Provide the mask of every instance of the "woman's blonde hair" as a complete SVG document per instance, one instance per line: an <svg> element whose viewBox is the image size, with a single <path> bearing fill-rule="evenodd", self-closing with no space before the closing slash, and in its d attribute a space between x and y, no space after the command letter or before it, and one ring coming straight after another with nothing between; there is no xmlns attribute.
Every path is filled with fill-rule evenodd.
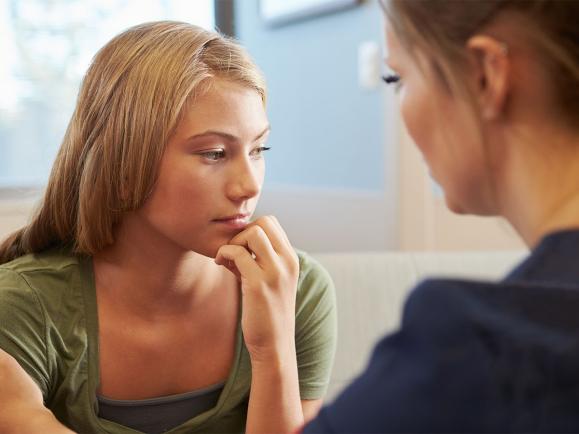
<svg viewBox="0 0 579 434"><path fill-rule="evenodd" d="M461 76L468 62L465 49L467 40L485 27L501 14L510 13L519 20L521 34L525 36L525 44L535 49L550 79L544 84L551 86L560 118L573 128L579 128L578 118L579 114L579 1L529 0L387 0L380 0L390 25L403 44L411 51L418 47L427 57L434 70L444 86L451 91L465 93L466 88Z"/></svg>
<svg viewBox="0 0 579 434"><path fill-rule="evenodd" d="M175 129L185 109L214 77L224 79L257 90L265 104L266 90L263 76L243 48L228 38L187 23L166 21L137 25L116 36L97 53L82 82L76 106L54 164L42 202L29 224L11 235L0 246L0 264L28 253L40 252L52 247L68 246L77 254L93 255L114 241L114 228L124 213L141 207L153 188L165 145Z"/></svg>

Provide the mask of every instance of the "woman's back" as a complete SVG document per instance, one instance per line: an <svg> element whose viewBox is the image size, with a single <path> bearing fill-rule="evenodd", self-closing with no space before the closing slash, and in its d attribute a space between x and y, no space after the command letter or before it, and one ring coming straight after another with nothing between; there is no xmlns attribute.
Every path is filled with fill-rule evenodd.
<svg viewBox="0 0 579 434"><path fill-rule="evenodd" d="M322 410L317 419L305 429L306 433L397 432L562 432L573 433L579 431L579 413L576 405L579 400L579 273L575 260L579 255L579 231L566 231L550 235L542 241L533 254L502 281L497 283L446 279L427 280L414 290L406 303L400 330L377 344L368 369L329 407Z"/></svg>

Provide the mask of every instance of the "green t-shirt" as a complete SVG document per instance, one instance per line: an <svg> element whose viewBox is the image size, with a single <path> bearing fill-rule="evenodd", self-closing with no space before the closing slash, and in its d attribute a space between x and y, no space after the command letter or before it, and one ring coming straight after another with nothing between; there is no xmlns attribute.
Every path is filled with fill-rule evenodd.
<svg viewBox="0 0 579 434"><path fill-rule="evenodd" d="M61 251L49 251L40 254L24 256L0 267L0 347L15 357L42 389L46 405L62 423L80 433L134 433L138 431L98 417L97 388L99 382L98 343L98 321L92 259L77 257ZM336 313L334 288L328 273L309 256L299 251L300 272L296 302L296 341L300 394L302 399L317 399L323 397L328 384L336 343ZM234 363L216 406L169 431L173 434L201 432L210 433L231 433L244 431L251 378L251 369L249 355L243 341L240 324L238 325Z"/></svg>

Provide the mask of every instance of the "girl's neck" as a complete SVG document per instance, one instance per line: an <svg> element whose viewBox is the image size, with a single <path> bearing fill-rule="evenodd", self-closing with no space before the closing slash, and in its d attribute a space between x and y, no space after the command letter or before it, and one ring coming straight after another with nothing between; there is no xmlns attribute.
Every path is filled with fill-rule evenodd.
<svg viewBox="0 0 579 434"><path fill-rule="evenodd" d="M186 313L200 306L214 295L216 289L236 285L232 274L223 268L216 265L213 259L182 248L155 234L151 235L145 231L136 231L130 225L121 224L116 232L115 243L93 256L93 262L97 291L114 296L118 303L126 304L127 308L149 313L176 312Z"/></svg>

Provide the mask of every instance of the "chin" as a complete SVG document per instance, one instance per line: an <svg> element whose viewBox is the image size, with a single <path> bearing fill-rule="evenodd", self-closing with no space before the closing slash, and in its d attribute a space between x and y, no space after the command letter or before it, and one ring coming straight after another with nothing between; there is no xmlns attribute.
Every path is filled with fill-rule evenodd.
<svg viewBox="0 0 579 434"><path fill-rule="evenodd" d="M472 214L466 210L460 205L454 202L452 202L445 198L446 206L449 210L455 214L461 215Z"/></svg>
<svg viewBox="0 0 579 434"><path fill-rule="evenodd" d="M215 258L221 246L225 244L224 242L223 244L211 246L205 246L191 249L191 251L209 258Z"/></svg>
<svg viewBox="0 0 579 434"><path fill-rule="evenodd" d="M226 238L217 239L204 245L200 246L196 246L196 248L191 249L197 253L205 256L211 258L215 258L220 248L225 245L229 244L230 239Z"/></svg>
<svg viewBox="0 0 579 434"><path fill-rule="evenodd" d="M469 207L465 205L464 201L457 200L456 195L452 195L448 193L445 189L443 192L444 196L444 200L447 208L452 212L459 215L464 215L473 214Z"/></svg>
<svg viewBox="0 0 579 434"><path fill-rule="evenodd" d="M497 214L496 210L482 204L468 204L468 205L452 199L445 195L445 202L448 209L452 212L456 214L461 215L488 216L496 216Z"/></svg>
<svg viewBox="0 0 579 434"><path fill-rule="evenodd" d="M215 258L220 247L226 244L226 241L218 243L204 243L202 244L198 242L196 243L189 243L185 244L181 243L181 247L185 250L192 253L208 257L209 258Z"/></svg>

